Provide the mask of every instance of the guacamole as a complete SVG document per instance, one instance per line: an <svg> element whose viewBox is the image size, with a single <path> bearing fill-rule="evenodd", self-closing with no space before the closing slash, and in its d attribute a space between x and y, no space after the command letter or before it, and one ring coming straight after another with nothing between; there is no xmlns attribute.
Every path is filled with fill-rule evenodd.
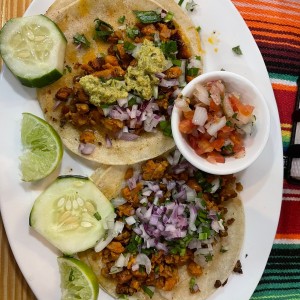
<svg viewBox="0 0 300 300"><path fill-rule="evenodd" d="M99 106L102 104L109 104L113 103L118 99L127 98L128 94L124 82L112 79L108 80L105 82L100 81L100 79L92 75L87 75L82 77L79 82L85 91L87 93L91 96L89 101L94 105Z"/></svg>
<svg viewBox="0 0 300 300"><path fill-rule="evenodd" d="M159 80L155 75L155 73L161 72L167 67L167 62L162 51L159 47L155 47L151 41L145 39L137 55L137 66L129 66L125 75L125 82L112 79L105 82L103 82L98 78L92 75L87 75L81 78L79 82L83 88L90 96L90 102L96 106L100 106L102 104L109 104L113 103L118 99L127 97L129 91L135 91L138 95L147 100L151 98L153 94L153 86L158 84Z"/></svg>
<svg viewBox="0 0 300 300"><path fill-rule="evenodd" d="M131 66L128 67L127 72L125 76L125 80L127 88L127 91L133 90L140 95L143 99L150 99L153 94L152 89L153 86L158 84L159 80L154 74L160 72L164 70L167 64L167 62L161 49L157 47L149 40L145 39L137 55L137 65L133 67Z"/></svg>

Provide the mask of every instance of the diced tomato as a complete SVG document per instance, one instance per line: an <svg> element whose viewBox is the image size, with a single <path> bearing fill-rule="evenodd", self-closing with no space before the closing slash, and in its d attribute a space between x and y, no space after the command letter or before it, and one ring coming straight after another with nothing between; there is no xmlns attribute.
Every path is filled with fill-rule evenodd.
<svg viewBox="0 0 300 300"><path fill-rule="evenodd" d="M211 144L214 149L218 151L221 151L221 148L224 146L225 140L224 138L218 138L214 140L214 142L213 140Z"/></svg>
<svg viewBox="0 0 300 300"><path fill-rule="evenodd" d="M209 141L203 138L202 138L198 140L197 144L197 148L195 150L198 155L202 155L202 154L210 152L214 150L214 148Z"/></svg>
<svg viewBox="0 0 300 300"><path fill-rule="evenodd" d="M179 125L179 129L181 133L188 134L192 133L192 132L196 127L197 126L192 123L192 120L188 119L184 119L180 121Z"/></svg>
<svg viewBox="0 0 300 300"><path fill-rule="evenodd" d="M212 99L210 102L209 108L211 110L209 111L218 112L221 110L221 106L216 104Z"/></svg>
<svg viewBox="0 0 300 300"><path fill-rule="evenodd" d="M224 132L225 133L232 132L234 129L234 127L225 125L225 126L220 129L220 131Z"/></svg>
<svg viewBox="0 0 300 300"><path fill-rule="evenodd" d="M194 110L189 110L191 111L187 111L183 112L184 118L187 119L192 120L194 115L195 110L194 112Z"/></svg>
<svg viewBox="0 0 300 300"><path fill-rule="evenodd" d="M235 112L238 112L245 116L250 116L252 113L255 107L247 104L243 104L237 97L231 96L229 100L230 100L232 107Z"/></svg>
<svg viewBox="0 0 300 300"><path fill-rule="evenodd" d="M225 163L225 157L220 154L220 153L216 151L213 151L207 154L207 160L211 163Z"/></svg>
<svg viewBox="0 0 300 300"><path fill-rule="evenodd" d="M243 145L243 139L241 135L237 132L232 132L229 137L230 139L233 143L233 149L234 153L236 153L240 151L241 149L242 151Z"/></svg>
<svg viewBox="0 0 300 300"><path fill-rule="evenodd" d="M192 135L189 135L188 138L189 143L192 148L195 149L199 146L197 146L197 141L198 139Z"/></svg>

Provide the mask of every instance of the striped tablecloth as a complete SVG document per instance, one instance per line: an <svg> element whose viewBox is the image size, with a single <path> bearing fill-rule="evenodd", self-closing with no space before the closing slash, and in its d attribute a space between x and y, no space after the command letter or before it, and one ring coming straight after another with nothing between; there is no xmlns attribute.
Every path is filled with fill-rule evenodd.
<svg viewBox="0 0 300 300"><path fill-rule="evenodd" d="M300 72L300 0L232 0L246 22L252 33L262 54L267 67L274 91L280 117L282 132L283 147L286 152L290 142L292 126L292 114L295 104L297 86L296 82ZM276 300L280 299L289 300L300 300L300 187L284 181L282 210L275 240L265 271L251 299L253 300L264 299ZM0 300L23 300L36 299L21 274L10 250L1 220L0 223ZM2 28L5 21L12 17L21 16L32 0L0 0L0 23Z"/></svg>

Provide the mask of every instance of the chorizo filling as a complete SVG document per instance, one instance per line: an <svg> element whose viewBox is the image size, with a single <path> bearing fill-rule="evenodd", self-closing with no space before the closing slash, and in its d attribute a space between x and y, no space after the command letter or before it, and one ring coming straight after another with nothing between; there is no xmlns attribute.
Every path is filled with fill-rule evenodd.
<svg viewBox="0 0 300 300"><path fill-rule="evenodd" d="M158 129L163 131L164 135L171 136L170 118L174 100L186 84L201 72L202 63L200 56L194 58L183 34L173 21L173 14L164 11L160 13L152 12L134 11L137 18L136 24L124 24L126 18L120 19L121 26L115 30L107 23L99 19L95 19L95 38L109 44L107 54L100 54L86 64L77 63L74 67L76 75L71 86L64 86L57 91L55 97L57 101L56 109L60 109L61 114L60 121L61 126L70 123L81 132L80 142L84 144L92 144L96 143L95 131L99 130L104 131L108 141L106 146L110 147L113 139L134 140L146 132L154 132ZM77 34L74 38L74 47L83 52L90 44L84 36Z"/></svg>
<svg viewBox="0 0 300 300"><path fill-rule="evenodd" d="M104 266L101 271L103 276L113 280L116 286L116 294L131 295L142 290L149 295L156 289L167 291L172 291L179 281L179 266L186 266L187 271L191 278L188 288L191 293L201 292L194 279L201 276L206 265L214 256L214 246L216 242L222 242L222 237L227 236L228 227L234 222L233 218L225 220L227 210L224 206L224 202L236 197L238 192L242 190L241 184L236 182L236 178L232 175L220 176L206 174L196 169L181 156L177 149L173 154L165 158L158 158L146 161L139 169L128 168L124 180L126 184L122 189L120 197L113 200L115 211L115 218L107 237L99 242L96 246L92 256L94 261L101 261ZM228 251L223 243L220 252L222 253Z"/></svg>

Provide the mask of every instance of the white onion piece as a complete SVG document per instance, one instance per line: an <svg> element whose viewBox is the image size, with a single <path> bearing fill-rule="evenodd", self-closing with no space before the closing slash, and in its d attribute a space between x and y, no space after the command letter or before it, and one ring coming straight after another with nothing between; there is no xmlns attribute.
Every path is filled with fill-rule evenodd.
<svg viewBox="0 0 300 300"><path fill-rule="evenodd" d="M196 100L201 102L205 104L206 105L210 105L209 93L208 92L206 88L200 84L197 84L195 88L193 94L193 95Z"/></svg>
<svg viewBox="0 0 300 300"><path fill-rule="evenodd" d="M175 101L175 106L179 109L186 112L187 111L191 111L191 108L190 108L188 103L186 99L182 97L178 97Z"/></svg>
<svg viewBox="0 0 300 300"><path fill-rule="evenodd" d="M102 108L103 112L103 113L105 117L108 116L112 108L112 106L110 106L106 108Z"/></svg>
<svg viewBox="0 0 300 300"><path fill-rule="evenodd" d="M112 198L111 203L113 206L115 208L124 204L127 202L123 197L118 197L113 199Z"/></svg>
<svg viewBox="0 0 300 300"><path fill-rule="evenodd" d="M208 118L208 116L206 108L198 106L195 109L194 115L192 121L193 124L201 126L204 126Z"/></svg>
<svg viewBox="0 0 300 300"><path fill-rule="evenodd" d="M167 63L164 69L162 70L165 71L172 67L173 66L173 62L171 60L167 60Z"/></svg>
<svg viewBox="0 0 300 300"><path fill-rule="evenodd" d="M172 300L174 295L174 291L164 291L160 289L158 291L160 295L164 298L168 300Z"/></svg>
<svg viewBox="0 0 300 300"><path fill-rule="evenodd" d="M131 55L135 58L137 58L141 48L142 44L140 42L139 44L135 44L136 47L133 49Z"/></svg>
<svg viewBox="0 0 300 300"><path fill-rule="evenodd" d="M199 70L202 66L202 64L201 60L195 58L191 58L189 61L188 66L188 68L199 68Z"/></svg>
<svg viewBox="0 0 300 300"><path fill-rule="evenodd" d="M118 105L121 107L126 107L128 103L128 98L119 98L121 99L117 99Z"/></svg>
<svg viewBox="0 0 300 300"><path fill-rule="evenodd" d="M222 128L226 125L226 118L224 115L223 117L219 119L215 122L211 123L208 128L205 129L207 129L207 133L211 135L212 136L213 136Z"/></svg>
<svg viewBox="0 0 300 300"><path fill-rule="evenodd" d="M134 217L132 216L128 216L130 217L125 218L125 220L128 225L132 225L136 223L136 221Z"/></svg>
<svg viewBox="0 0 300 300"><path fill-rule="evenodd" d="M220 179L218 178L216 178L211 182L212 186L210 193L214 194L212 193L214 193L219 189L220 185Z"/></svg>
<svg viewBox="0 0 300 300"><path fill-rule="evenodd" d="M107 238L105 239L102 238L96 245L94 249L96 251L94 252L99 252L103 250L113 239L113 238L117 236L122 232L124 227L124 223L122 222L116 221L113 229L108 230Z"/></svg>
<svg viewBox="0 0 300 300"><path fill-rule="evenodd" d="M151 270L151 262L147 255L141 253L136 256L135 262L132 266L132 270L138 270L140 265L141 265L145 266L147 275L148 274L150 274Z"/></svg>

